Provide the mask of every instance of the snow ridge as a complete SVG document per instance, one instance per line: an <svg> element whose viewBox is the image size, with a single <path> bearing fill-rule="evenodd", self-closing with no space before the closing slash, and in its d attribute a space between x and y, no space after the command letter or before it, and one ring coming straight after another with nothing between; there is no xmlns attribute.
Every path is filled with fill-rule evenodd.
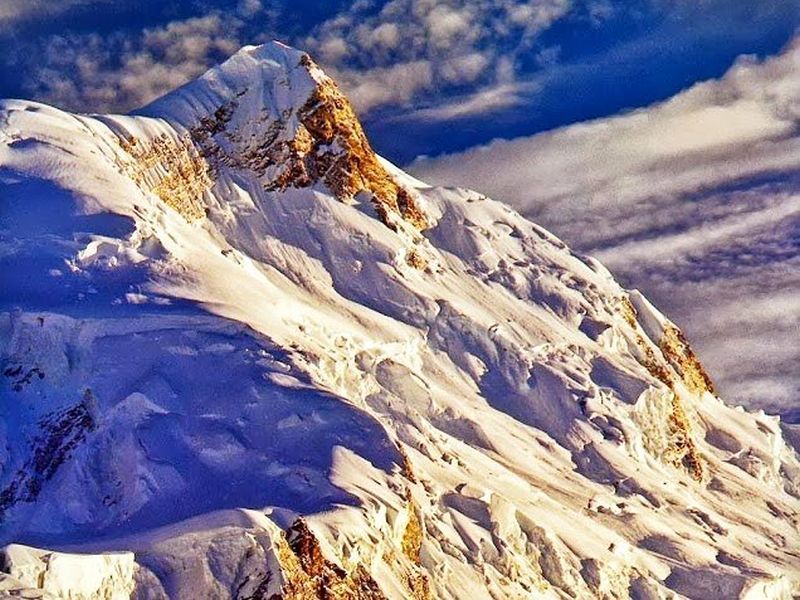
<svg viewBox="0 0 800 600"><path fill-rule="evenodd" d="M0 299L0 541L7 544L0 590L38 589L55 597L220 598L318 598L324 589L338 598L789 598L800 592L800 462L782 436L779 419L724 405L681 331L637 292L624 290L598 261L572 253L561 241L507 207L466 189L428 187L373 154L352 109L335 85L305 54L276 43L244 48L227 62L133 115L72 115L41 104L10 100L0 103L0 268L4 278ZM64 577L63 565L94 572L90 579Z"/></svg>

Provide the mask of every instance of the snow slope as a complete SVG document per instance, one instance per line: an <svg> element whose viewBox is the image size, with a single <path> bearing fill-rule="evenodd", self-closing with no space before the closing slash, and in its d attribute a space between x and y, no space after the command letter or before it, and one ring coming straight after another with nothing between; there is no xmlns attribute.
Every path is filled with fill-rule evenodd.
<svg viewBox="0 0 800 600"><path fill-rule="evenodd" d="M76 598L316 598L327 592L339 598L788 598L800 593L800 464L775 418L724 405L679 330L636 292L625 291L596 260L574 254L559 240L503 205L465 189L428 187L373 154L345 98L306 55L276 43L245 48L221 66L132 116L72 115L41 104L11 100L0 103L0 355L2 370L0 413L0 542L7 544L0 590Z"/></svg>

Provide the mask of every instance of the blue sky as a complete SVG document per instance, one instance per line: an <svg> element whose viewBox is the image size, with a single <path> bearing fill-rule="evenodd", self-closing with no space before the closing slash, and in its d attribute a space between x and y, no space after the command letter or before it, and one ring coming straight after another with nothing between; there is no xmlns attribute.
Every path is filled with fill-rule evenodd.
<svg viewBox="0 0 800 600"><path fill-rule="evenodd" d="M737 2L710 0L539 0L531 2L508 0L435 1L431 0L356 1L172 0L4 0L0 8L0 97L29 97L80 111L128 111L193 77L245 44L276 38L310 51L342 84L354 100L377 150L402 165L420 156L459 151L500 137L513 138L646 105L669 97L697 81L721 76L740 54L772 55L785 46L800 25L800 0Z"/></svg>

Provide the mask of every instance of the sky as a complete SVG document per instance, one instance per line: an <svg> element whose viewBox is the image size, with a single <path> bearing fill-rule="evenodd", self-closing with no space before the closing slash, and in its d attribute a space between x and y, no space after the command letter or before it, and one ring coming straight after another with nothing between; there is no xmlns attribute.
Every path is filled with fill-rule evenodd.
<svg viewBox="0 0 800 600"><path fill-rule="evenodd" d="M741 54L765 56L780 52L800 25L800 0L733 1L727 0L393 0L278 0L0 0L0 96L41 100L68 109L90 112L125 112L142 105L199 74L245 45L277 39L306 50L344 87L359 112L377 151L401 165L419 156L454 152L499 138L513 138L646 105L670 97L699 80L720 77Z"/></svg>
<svg viewBox="0 0 800 600"><path fill-rule="evenodd" d="M449 0L287 0L271 2L264 0L0 0L0 96L34 99L80 112L126 112L137 108L198 75L245 45L277 39L310 52L351 98L378 153L431 182L472 187L508 203L566 240L577 250L599 256L627 286L640 288L687 332L727 399L800 419L800 217L800 0Z"/></svg>

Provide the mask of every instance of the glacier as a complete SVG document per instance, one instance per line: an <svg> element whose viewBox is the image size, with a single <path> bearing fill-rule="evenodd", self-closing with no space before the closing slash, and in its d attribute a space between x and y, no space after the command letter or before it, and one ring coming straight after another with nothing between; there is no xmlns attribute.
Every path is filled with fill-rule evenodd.
<svg viewBox="0 0 800 600"><path fill-rule="evenodd" d="M51 598L791 598L800 593L800 463L777 418L724 404L682 332L635 290L624 290L598 261L572 252L563 242L506 206L468 189L430 187L374 154L346 97L305 53L274 43L248 47L198 79L130 115L78 115L26 100L0 101L0 496L1 592Z"/></svg>

